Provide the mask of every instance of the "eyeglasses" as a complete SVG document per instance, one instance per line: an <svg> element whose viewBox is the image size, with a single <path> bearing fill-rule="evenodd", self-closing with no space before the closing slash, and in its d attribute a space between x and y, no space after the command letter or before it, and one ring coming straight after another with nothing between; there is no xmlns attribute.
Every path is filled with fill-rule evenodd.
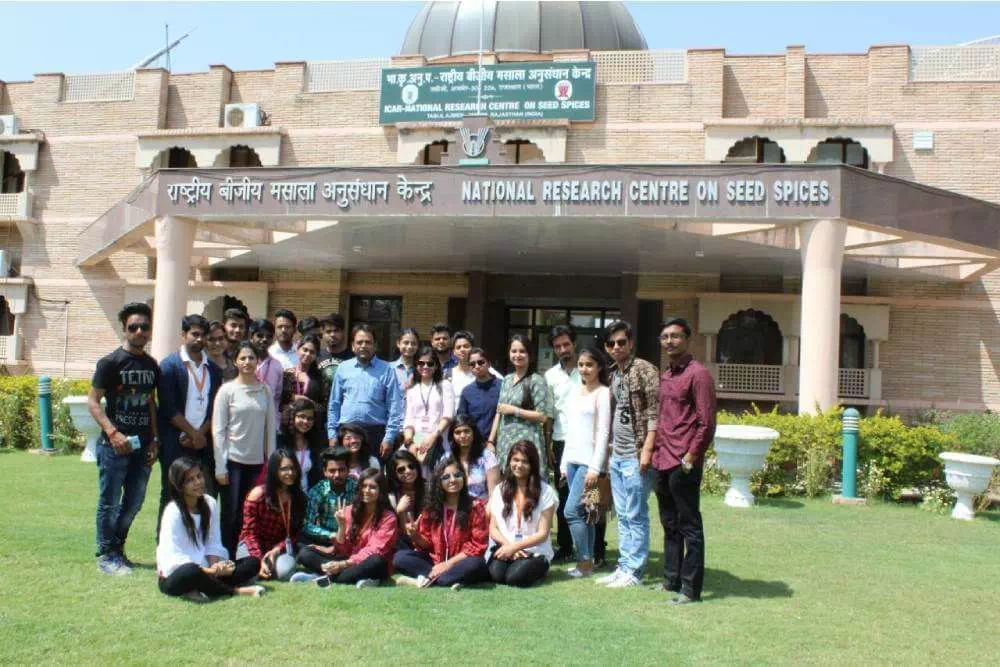
<svg viewBox="0 0 1000 667"><path fill-rule="evenodd" d="M415 470L417 468L412 464L402 464L394 468L399 475L406 472Z"/></svg>
<svg viewBox="0 0 1000 667"><path fill-rule="evenodd" d="M470 366L474 367L485 366L488 364L488 361L484 359L479 359L477 360L473 360L469 362Z"/></svg>
<svg viewBox="0 0 1000 667"><path fill-rule="evenodd" d="M462 480L464 477L464 473L460 472L454 473L446 473L440 476L441 481L446 483L455 480Z"/></svg>
<svg viewBox="0 0 1000 667"><path fill-rule="evenodd" d="M627 338L622 338L620 339L609 340L605 342L605 346L609 348L614 348L618 347L625 348L628 343L629 342Z"/></svg>
<svg viewBox="0 0 1000 667"><path fill-rule="evenodd" d="M418 361L416 364L417 367L425 367L432 368L436 366L436 361Z"/></svg>
<svg viewBox="0 0 1000 667"><path fill-rule="evenodd" d="M134 323L128 325L127 328L128 331L133 333L140 330L149 332L152 326L148 323Z"/></svg>

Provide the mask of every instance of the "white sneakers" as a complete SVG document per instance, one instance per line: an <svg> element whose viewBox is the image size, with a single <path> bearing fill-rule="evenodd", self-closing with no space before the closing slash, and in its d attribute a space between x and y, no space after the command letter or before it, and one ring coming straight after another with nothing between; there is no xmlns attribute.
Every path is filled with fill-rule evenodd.
<svg viewBox="0 0 1000 667"><path fill-rule="evenodd" d="M375 579L368 578L359 580L356 584L356 588L360 589L364 588L379 587L379 581Z"/></svg>
<svg viewBox="0 0 1000 667"><path fill-rule="evenodd" d="M596 584L605 586L607 588L623 588L637 586L641 585L640 580L632 574L622 570L618 569L613 573L596 580Z"/></svg>
<svg viewBox="0 0 1000 667"><path fill-rule="evenodd" d="M614 581L622 574L622 570L616 569L613 573L601 577L595 580L595 584L600 585L606 586Z"/></svg>

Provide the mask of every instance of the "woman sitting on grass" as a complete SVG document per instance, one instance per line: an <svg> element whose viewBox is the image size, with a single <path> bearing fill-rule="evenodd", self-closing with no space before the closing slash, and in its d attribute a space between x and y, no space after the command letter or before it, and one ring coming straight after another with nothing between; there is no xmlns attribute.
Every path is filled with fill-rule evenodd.
<svg viewBox="0 0 1000 667"><path fill-rule="evenodd" d="M351 423L341 424L338 430L339 442L350 452L349 469L349 475L356 480L360 478L362 472L369 468L380 468L379 460L372 454L365 432L359 425Z"/></svg>
<svg viewBox="0 0 1000 667"><path fill-rule="evenodd" d="M262 579L274 579L287 580L295 570L295 546L305 514L306 497L300 486L301 471L293 453L286 449L278 449L269 457L265 484L254 488L248 495L243 508L243 525L236 557L248 556L256 560L259 566L258 577Z"/></svg>
<svg viewBox="0 0 1000 667"><path fill-rule="evenodd" d="M431 478L429 500L418 520L406 523L406 532L415 548L398 552L394 561L395 567L405 576L399 578L397 583L422 587L445 586L458 590L461 586L479 583L490 578L483 558L488 534L488 517L483 503L470 497L465 484L465 475L460 464L449 455L438 463Z"/></svg>
<svg viewBox="0 0 1000 667"><path fill-rule="evenodd" d="M422 467L413 454L404 448L395 452L387 465L390 485L390 502L398 518L400 531L398 537L401 544L411 547L409 539L404 532L406 524L417 519L425 506L427 493L426 482L422 474Z"/></svg>
<svg viewBox="0 0 1000 667"><path fill-rule="evenodd" d="M527 587L542 579L546 574L554 554L550 538L550 528L555 510L558 505L558 495L548 484L542 481L537 450L532 442L524 440L515 444L511 450L502 483L492 492L489 508L491 517L490 534L493 543L488 568L494 582L519 587Z"/></svg>
<svg viewBox="0 0 1000 667"><path fill-rule="evenodd" d="M305 568L329 582L340 584L353 584L360 588L375 586L390 576L398 529L396 516L390 506L387 484L384 476L376 469L370 468L361 474L353 502L350 506L344 506L337 510L336 517L338 528L330 547L314 547L301 553L299 561ZM306 581L310 579L309 575L295 575L294 581Z"/></svg>
<svg viewBox="0 0 1000 667"><path fill-rule="evenodd" d="M156 555L160 591L171 596L188 596L200 600L234 595L259 596L265 591L261 586L246 586L258 572L259 565L253 558L243 558L233 564L221 541L220 519L215 499L205 493L205 482L199 463L187 456L174 461L168 470L170 500L163 513Z"/></svg>
<svg viewBox="0 0 1000 667"><path fill-rule="evenodd" d="M290 422L278 437L278 446L289 450L294 453L302 472L300 483L305 493L323 478L323 466L320 453L327 448L326 429L317 418L318 407L310 398L298 397L286 409Z"/></svg>

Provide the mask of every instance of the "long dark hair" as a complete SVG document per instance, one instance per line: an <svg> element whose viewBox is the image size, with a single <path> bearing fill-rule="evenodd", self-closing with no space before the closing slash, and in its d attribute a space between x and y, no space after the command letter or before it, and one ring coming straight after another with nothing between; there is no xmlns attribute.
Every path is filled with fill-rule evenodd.
<svg viewBox="0 0 1000 667"><path fill-rule="evenodd" d="M434 363L432 379L433 386L437 388L438 392L442 392L441 384L443 377L442 365L439 360L435 351L430 345L423 345L413 357L414 367L414 371L410 383L411 387L420 383L420 376L417 368L417 364L420 358L426 356L430 356Z"/></svg>
<svg viewBox="0 0 1000 667"><path fill-rule="evenodd" d="M349 540L352 544L356 542L363 520L365 505L362 499L362 486L366 480L374 479L379 489L379 497L372 519L373 524L380 521L385 512L392 512L388 496L388 486L385 476L376 468L367 468L358 479L351 510L352 514L352 526Z"/></svg>
<svg viewBox="0 0 1000 667"><path fill-rule="evenodd" d="M281 511L278 493L282 485L279 479L279 470L282 459L288 459L293 462L296 473L294 482L288 489L292 500L291 526L297 526L301 524L304 518L306 505L306 496L301 487L300 480L302 474L300 466L296 457L289 449L281 448L274 451L270 456L267 463L267 470L265 482L265 495L267 504L270 509L277 512Z"/></svg>
<svg viewBox="0 0 1000 667"><path fill-rule="evenodd" d="M608 360L606 355L595 348L591 346L587 346L579 351L579 356L587 356L592 359L598 370L598 380L601 385L608 386L610 382L608 367Z"/></svg>
<svg viewBox="0 0 1000 667"><path fill-rule="evenodd" d="M342 443L344 434L348 432L352 433L358 436L361 446L356 456L352 452L348 462L349 467L356 464L363 468L368 468L367 464L371 456L368 440L365 431L358 424L352 423L343 423L338 428L338 438Z"/></svg>
<svg viewBox="0 0 1000 667"><path fill-rule="evenodd" d="M528 459L530 469L523 511L523 519L529 519L538 503L541 495L541 478L539 454L534 444L527 440L521 440L514 444L505 463L501 485L501 496L504 504L502 515L505 520L510 517L514 507L514 499L517 488L517 482L510 470L510 461L515 453L520 453Z"/></svg>
<svg viewBox="0 0 1000 667"><path fill-rule="evenodd" d="M390 491L395 495L398 503L403 490L403 484L399 479L396 467L398 463L405 462L414 466L417 475L414 481L414 506L412 512L413 516L418 516L424 505L428 485L423 477L423 467L412 453L405 449L399 449L393 455L387 465Z"/></svg>
<svg viewBox="0 0 1000 667"><path fill-rule="evenodd" d="M185 479L189 471L200 468L196 461L188 457L182 457L175 460L168 469L169 497L178 507L186 532L193 543L198 544L199 538L196 532L194 522L185 502L183 490ZM207 541L211 518L211 510L204 494L197 500L197 507L201 522L201 530L200 541L203 545Z"/></svg>
<svg viewBox="0 0 1000 667"><path fill-rule="evenodd" d="M460 427L468 427L472 429L473 436L473 440L467 451L455 457L460 460L464 456L465 460L474 463L481 457L485 448L485 441L483 435L479 430L476 420L470 415L466 414L462 414L457 416L450 425L448 431L448 439L451 444L453 455L458 446L453 432Z"/></svg>
<svg viewBox="0 0 1000 667"><path fill-rule="evenodd" d="M526 372L523 378L515 384L520 384L522 388L522 398L520 408L523 410L533 410L535 406L531 390L535 371L535 361L534 356L531 351L531 342L527 337L522 334L514 334L511 338L508 345L508 354L513 343L518 342L525 348L528 358L528 363Z"/></svg>
<svg viewBox="0 0 1000 667"><path fill-rule="evenodd" d="M299 347L307 343L313 345L316 351L312 364L305 370L311 381L323 381L322 374L318 366L318 359L320 352L324 349L322 345L319 337L313 334L310 334L303 337L299 343Z"/></svg>
<svg viewBox="0 0 1000 667"><path fill-rule="evenodd" d="M441 476L446 468L452 466L456 467L460 474L465 475L464 471L460 463L450 455L443 458L435 465L430 482L430 496L426 511L430 520L434 523L443 522L446 495L441 485ZM472 504L471 496L469 495L467 480L463 479L463 483L458 500L456 519L457 524L463 528L467 528Z"/></svg>

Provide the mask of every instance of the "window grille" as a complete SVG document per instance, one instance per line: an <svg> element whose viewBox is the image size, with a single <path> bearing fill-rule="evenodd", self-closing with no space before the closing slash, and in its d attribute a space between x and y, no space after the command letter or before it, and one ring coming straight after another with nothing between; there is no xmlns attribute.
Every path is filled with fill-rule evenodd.
<svg viewBox="0 0 1000 667"><path fill-rule="evenodd" d="M1000 81L1000 45L985 45L983 46L910 47L910 80L916 82L947 81Z"/></svg>
<svg viewBox="0 0 1000 667"><path fill-rule="evenodd" d="M324 92L358 90L380 90L381 69L390 65L390 61L387 57L355 60L339 61L324 61L310 62L306 64L306 92Z"/></svg>
<svg viewBox="0 0 1000 667"><path fill-rule="evenodd" d="M67 102L130 101L134 99L134 90L135 70L128 70L116 72L97 74L65 75L63 79L61 95L61 102Z"/></svg>
<svg viewBox="0 0 1000 667"><path fill-rule="evenodd" d="M603 51L593 52L592 56L597 65L597 80L598 84L613 85L649 83L684 83L687 79L686 50L659 50L655 51Z"/></svg>

